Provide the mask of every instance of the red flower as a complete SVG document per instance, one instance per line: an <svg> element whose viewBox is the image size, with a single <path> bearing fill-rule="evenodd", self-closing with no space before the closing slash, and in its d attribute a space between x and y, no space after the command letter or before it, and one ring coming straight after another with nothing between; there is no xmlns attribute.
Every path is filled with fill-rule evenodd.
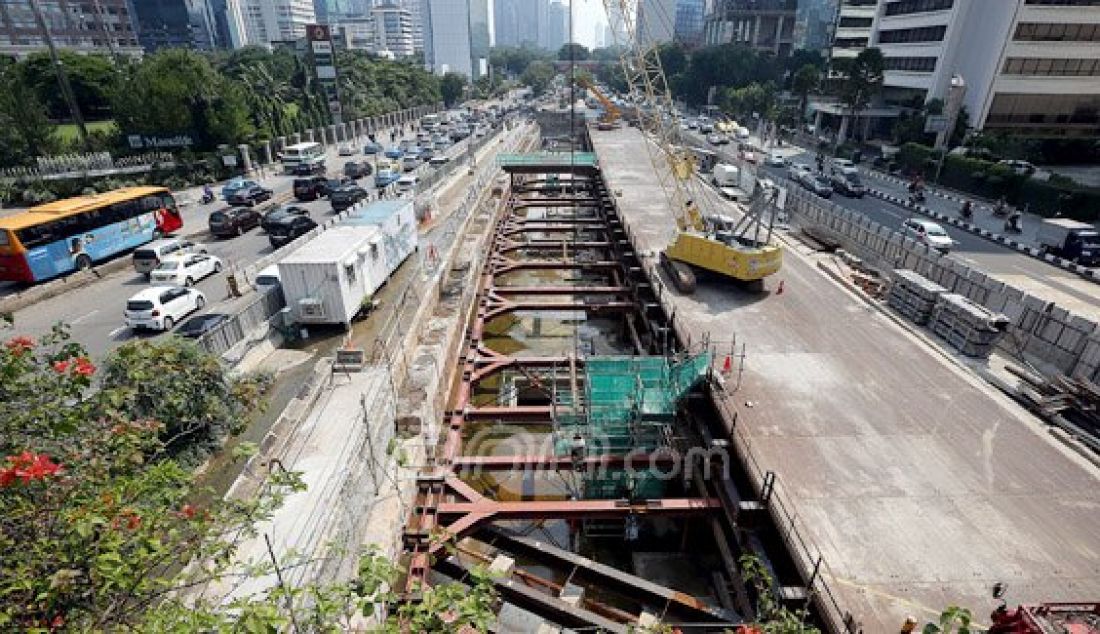
<svg viewBox="0 0 1100 634"><path fill-rule="evenodd" d="M196 510L194 506L190 504L185 504L182 508L179 514L182 517L186 519L191 519L196 515Z"/></svg>
<svg viewBox="0 0 1100 634"><path fill-rule="evenodd" d="M5 344L9 351L16 356L20 356L26 352L34 348L36 342L32 338L25 336L16 336L11 339Z"/></svg>
<svg viewBox="0 0 1100 634"><path fill-rule="evenodd" d="M80 357L76 359L74 372L79 375L88 377L94 374L96 370L96 366L92 364L87 357Z"/></svg>
<svg viewBox="0 0 1100 634"><path fill-rule="evenodd" d="M54 362L52 367L55 372L59 374L63 374L67 372L71 361L65 360L60 360L55 362Z"/></svg>
<svg viewBox="0 0 1100 634"><path fill-rule="evenodd" d="M127 520L127 528L130 530L136 530L140 526L141 522L141 517L135 513L129 516Z"/></svg>
<svg viewBox="0 0 1100 634"><path fill-rule="evenodd" d="M64 617L59 614L54 617L50 623L50 629L59 629L63 627L65 623Z"/></svg>
<svg viewBox="0 0 1100 634"><path fill-rule="evenodd" d="M25 483L34 480L42 480L49 476L55 475L62 470L62 466L55 463L45 454L35 454L29 451L25 451L17 456L9 456L5 459L9 465L6 469L0 470L0 487L11 485L17 478Z"/></svg>

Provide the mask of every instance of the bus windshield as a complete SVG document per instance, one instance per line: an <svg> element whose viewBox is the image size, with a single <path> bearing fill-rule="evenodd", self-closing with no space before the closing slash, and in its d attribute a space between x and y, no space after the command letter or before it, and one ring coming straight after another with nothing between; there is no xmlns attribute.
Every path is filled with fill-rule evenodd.
<svg viewBox="0 0 1100 634"><path fill-rule="evenodd" d="M95 262L106 259L178 230L183 224L176 202L168 190L161 187L131 187L98 194L55 201L34 207L24 212L0 219L0 280L35 282L89 267Z"/></svg>

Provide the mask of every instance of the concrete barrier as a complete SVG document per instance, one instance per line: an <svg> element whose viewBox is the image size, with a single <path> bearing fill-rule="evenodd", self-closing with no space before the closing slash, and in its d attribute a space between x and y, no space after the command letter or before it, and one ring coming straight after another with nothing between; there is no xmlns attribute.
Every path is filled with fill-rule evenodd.
<svg viewBox="0 0 1100 634"><path fill-rule="evenodd" d="M908 237L879 225L872 220L796 189L788 191L787 209L799 225L809 226L835 240L867 262L884 269L902 268L911 269L953 292L964 296L990 310L1008 316L1013 322L1001 347L1005 352L1024 359L1046 374L1063 374L1100 382L1100 330L1095 322L996 280L960 261L947 257Z"/></svg>

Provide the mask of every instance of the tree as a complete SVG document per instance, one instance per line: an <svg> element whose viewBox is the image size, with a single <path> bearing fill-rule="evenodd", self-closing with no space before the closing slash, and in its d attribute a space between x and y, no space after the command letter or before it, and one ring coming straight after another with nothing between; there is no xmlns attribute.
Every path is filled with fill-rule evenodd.
<svg viewBox="0 0 1100 634"><path fill-rule="evenodd" d="M448 72L442 77L441 84L441 91L444 103L449 107L460 101L467 83L466 77L460 73L452 72Z"/></svg>
<svg viewBox="0 0 1100 634"><path fill-rule="evenodd" d="M682 45L677 42L663 43L658 47L657 54L659 58L663 72L671 80L672 77L682 74L688 68L688 60L687 55Z"/></svg>
<svg viewBox="0 0 1100 634"><path fill-rule="evenodd" d="M792 79L792 89L795 94L799 96L800 102L800 116L805 116L809 94L816 90L821 80L821 70L817 65L811 64L805 64L795 73Z"/></svg>
<svg viewBox="0 0 1100 634"><path fill-rule="evenodd" d="M249 138L254 132L245 99L240 88L215 71L207 58L195 52L182 49L168 49L147 57L125 69L126 76L112 95L112 104L119 127L123 132L156 135L191 134L199 149L212 149L220 144L234 144Z"/></svg>
<svg viewBox="0 0 1100 634"><path fill-rule="evenodd" d="M40 339L17 336L0 345L0 543L0 631L175 631L266 632L297 630L297 623L309 624L308 631L345 631L354 616L371 616L378 604L398 600L391 590L400 570L372 547L360 553L358 569L351 580L331 584L303 583L288 587L279 584L256 596L228 601L225 596L187 596L187 590L242 575L269 576L274 565L232 566L238 539L252 537L287 493L303 488L298 474L272 469L258 499L224 501L195 489L195 475L165 452L163 429L176 423L144 416L150 410L169 417L181 404L162 410L133 402L133 386L92 388L98 369L61 326ZM410 631L458 631L467 626L484 630L491 622L497 597L485 570L472 571L473 586L441 585L423 591L423 601L400 606L379 630L388 634ZM180 358L156 368L156 354L138 354L143 371L172 377ZM279 567L305 564L313 555L289 556ZM177 341L161 344L161 351L171 355L172 346L190 346Z"/></svg>
<svg viewBox="0 0 1100 634"><path fill-rule="evenodd" d="M884 69L884 60L881 50L873 47L862 50L847 68L847 75L842 82L840 87L841 97L849 112L849 117L858 120L858 112L867 106L874 95L878 93L882 86ZM843 142L844 132L844 125L838 137L838 143ZM843 123L849 122L847 116Z"/></svg>
<svg viewBox="0 0 1100 634"><path fill-rule="evenodd" d="M69 50L60 49L58 56L65 69L76 102L83 116L88 120L104 119L111 117L110 98L117 76L115 64L109 57L102 55L82 55ZM68 120L71 114L61 92L51 58L46 52L35 52L20 63L20 71L27 85L34 90L39 100L45 104L50 118L56 120Z"/></svg>
<svg viewBox="0 0 1100 634"><path fill-rule="evenodd" d="M782 67L775 57L735 44L726 44L698 49L690 57L687 68L683 73L683 80L674 83L677 89L675 96L685 100L691 105L701 105L706 103L711 87L715 87L719 96L726 87L743 87L752 83L779 82L782 75Z"/></svg>
<svg viewBox="0 0 1100 634"><path fill-rule="evenodd" d="M589 49L581 44L571 42L563 45L558 52L558 59L564 61L583 61L589 59Z"/></svg>
<svg viewBox="0 0 1100 634"><path fill-rule="evenodd" d="M809 614L804 610L791 610L783 606L773 593L775 583L769 571L760 559L752 555L745 555L740 558L743 579L756 593L756 611L757 619L753 626L769 634L820 634L818 628L805 624Z"/></svg>
<svg viewBox="0 0 1100 634"><path fill-rule="evenodd" d="M17 66L7 62L0 62L0 85L4 86L0 93L0 166L29 165L35 157L46 154L56 145L56 139L53 135L53 130L46 116L44 107L31 87L26 84Z"/></svg>
<svg viewBox="0 0 1100 634"><path fill-rule="evenodd" d="M777 89L774 83L767 82L763 84L753 83L742 88L732 89L727 89L723 95L722 106L728 113L735 116L746 117L750 116L754 113L765 119L774 119L777 100Z"/></svg>
<svg viewBox="0 0 1100 634"><path fill-rule="evenodd" d="M553 66L547 62L541 61L535 61L530 63L519 80L525 85L530 86L535 96L539 96L543 94L549 86L556 74Z"/></svg>

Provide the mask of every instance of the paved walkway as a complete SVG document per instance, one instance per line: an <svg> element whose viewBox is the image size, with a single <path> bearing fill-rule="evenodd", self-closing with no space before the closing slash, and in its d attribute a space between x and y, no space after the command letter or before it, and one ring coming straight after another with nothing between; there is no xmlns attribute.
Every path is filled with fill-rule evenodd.
<svg viewBox="0 0 1100 634"><path fill-rule="evenodd" d="M1100 596L1100 471L1050 437L1040 424L996 391L824 276L813 263L787 247L783 271L784 294L748 295L721 283L701 283L694 296L671 295L679 322L699 341L706 332L727 343L732 334L748 347L743 384L728 401L739 412L738 428L762 468L778 473L779 493L826 564L825 578L842 605L864 623L864 632L896 632L907 615L929 620L950 604L966 606L981 619L994 607L988 591L995 581L1007 582L1012 602L1069 601ZM672 221L656 178L637 130L592 133L609 188L623 192L617 203L634 234L639 252L656 252L665 246Z"/></svg>

